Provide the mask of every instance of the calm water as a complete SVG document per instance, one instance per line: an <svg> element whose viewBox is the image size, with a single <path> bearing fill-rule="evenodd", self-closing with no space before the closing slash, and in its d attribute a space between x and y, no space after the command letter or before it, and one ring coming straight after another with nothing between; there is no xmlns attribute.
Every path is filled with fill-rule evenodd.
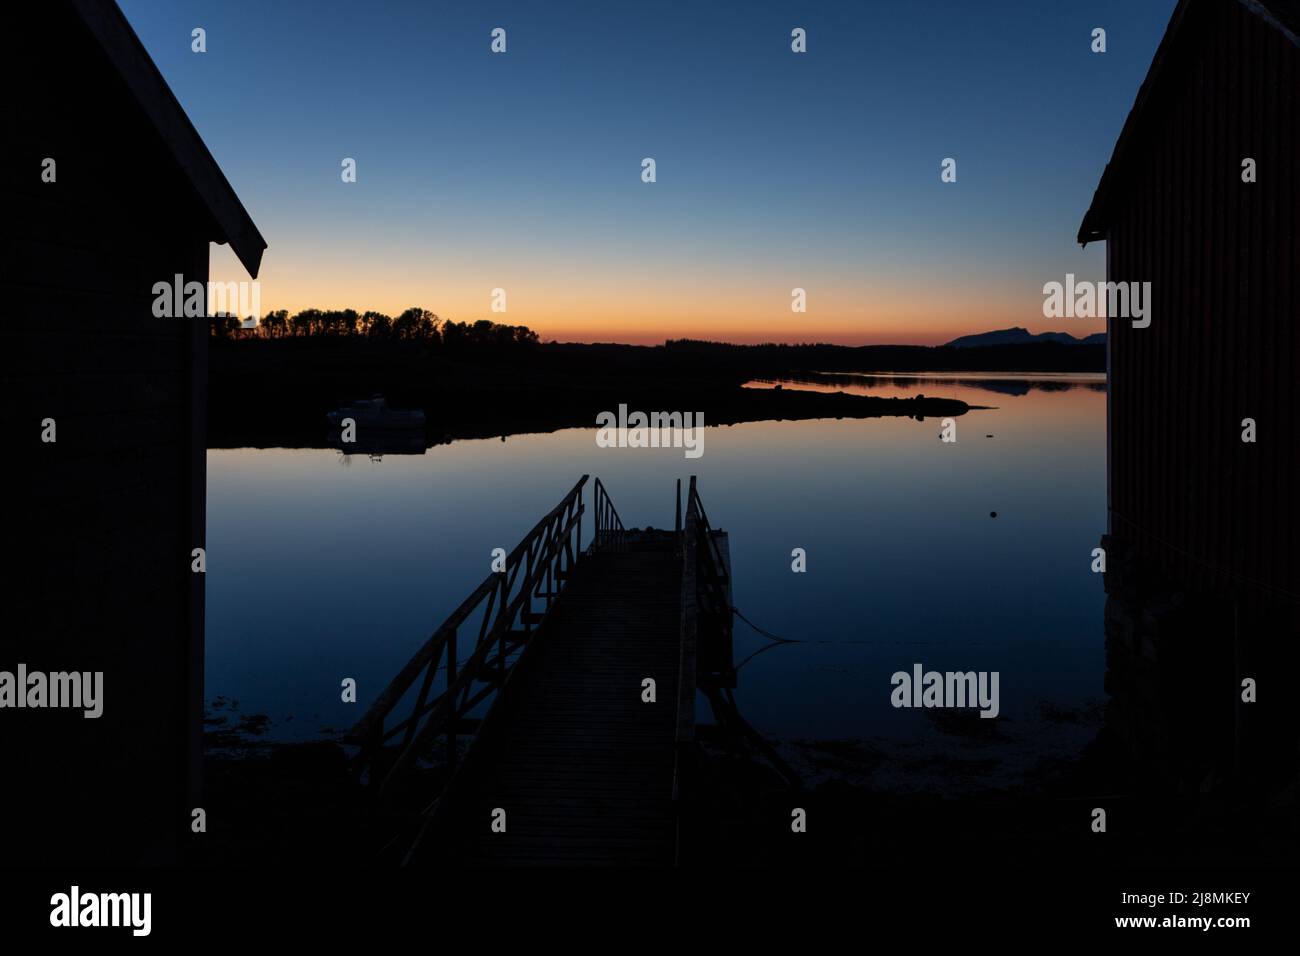
<svg viewBox="0 0 1300 956"><path fill-rule="evenodd" d="M731 534L735 603L748 618L767 630L809 643L774 648L744 665L736 696L746 717L761 731L779 737L904 739L917 732L919 714L889 707L890 675L920 662L930 670L1000 670L1002 715L1010 722L1032 717L1043 700L1066 709L1103 696L1102 583L1089 564L1104 527L1105 395L1098 376L1043 376L1033 383L1007 375L866 377L834 388L884 396L923 393L994 407L960 416L956 444L939 442L939 420L889 419L759 423L707 428L703 457L687 462L680 449L601 449L594 444L594 428L444 445L417 456L348 457L331 450L211 450L208 466L207 695L238 700L238 712L270 716L272 737L299 738L349 726L416 648L488 572L492 548L508 549L586 473L602 478L627 526L673 527L674 479L696 473L710 519ZM736 659L768 643L737 621ZM358 680L360 704L342 704L338 691L345 676ZM807 574L791 573L791 549L807 550Z"/></svg>

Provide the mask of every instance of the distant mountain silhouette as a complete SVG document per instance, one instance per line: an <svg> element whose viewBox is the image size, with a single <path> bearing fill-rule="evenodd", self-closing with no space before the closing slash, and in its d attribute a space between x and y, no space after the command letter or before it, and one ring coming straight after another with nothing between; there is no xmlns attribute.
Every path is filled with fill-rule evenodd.
<svg viewBox="0 0 1300 956"><path fill-rule="evenodd" d="M963 336L946 343L944 347L961 348L1001 345L1011 345L1053 342L1068 345L1104 345L1106 340L1105 333L1095 333L1082 338L1078 338L1068 333L1058 332L1049 332L1033 334L1023 327L1014 327L1006 329Z"/></svg>

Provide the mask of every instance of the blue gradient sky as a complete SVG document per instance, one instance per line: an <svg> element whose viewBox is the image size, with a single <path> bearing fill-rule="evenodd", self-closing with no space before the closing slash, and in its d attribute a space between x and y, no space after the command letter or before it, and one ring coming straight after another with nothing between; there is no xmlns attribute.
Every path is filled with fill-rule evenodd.
<svg viewBox="0 0 1300 956"><path fill-rule="evenodd" d="M940 342L959 334L1014 325L1087 334L1102 322L1041 318L1042 284L1066 274L1102 279L1103 247L1078 248L1074 235L1174 5L1174 0L1003 2L819 2L487 3L120 0L123 9L269 243L261 275L263 308L350 307L395 312L415 303L457 321L490 318L531 326L548 339L642 341L687 336L743 341ZM213 278L246 278L227 248L214 248ZM488 309L492 288L507 289L509 310L503 317ZM507 28L509 52L490 53L490 29ZM809 53L790 53L790 30L807 28ZM958 159L958 183L939 182L940 160ZM808 313L790 312L790 289L807 289ZM1107 28L1108 53L1090 52L1090 31ZM340 160L357 159L358 183L341 183ZM207 30L208 53L190 52L190 30ZM656 158L658 183L641 183L640 161Z"/></svg>

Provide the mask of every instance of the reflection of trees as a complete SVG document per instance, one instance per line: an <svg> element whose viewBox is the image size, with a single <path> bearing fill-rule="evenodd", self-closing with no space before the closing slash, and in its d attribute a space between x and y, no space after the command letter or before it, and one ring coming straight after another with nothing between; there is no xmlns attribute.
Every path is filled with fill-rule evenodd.
<svg viewBox="0 0 1300 956"><path fill-rule="evenodd" d="M964 377L960 375L940 377L895 376L881 374L849 373L800 372L782 380L800 384L855 386L867 391L873 388L915 389L924 386L958 386L1012 396L1023 396L1032 391L1062 392L1080 388L1102 392L1106 391L1106 383L1102 381L1038 378L1026 376L1009 376L1005 378ZM776 381L772 379L761 379L765 382Z"/></svg>

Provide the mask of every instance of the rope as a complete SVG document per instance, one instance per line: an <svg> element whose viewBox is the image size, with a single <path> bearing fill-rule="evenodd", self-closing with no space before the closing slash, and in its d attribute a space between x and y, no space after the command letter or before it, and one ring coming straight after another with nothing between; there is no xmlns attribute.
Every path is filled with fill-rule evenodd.
<svg viewBox="0 0 1300 956"><path fill-rule="evenodd" d="M928 646L926 645L963 646L988 646L990 642L978 641L966 641L960 642L946 641L860 640L814 640L785 638L759 627L747 618L738 608L733 606L731 610L735 615L757 633L776 644L854 645L868 645L879 646L885 644ZM760 652L771 648L760 648Z"/></svg>
<svg viewBox="0 0 1300 956"><path fill-rule="evenodd" d="M785 638L760 628L747 618L743 614L739 609L733 606L731 610L737 617L762 636L777 643L787 644L798 643L807 643L802 640Z"/></svg>

